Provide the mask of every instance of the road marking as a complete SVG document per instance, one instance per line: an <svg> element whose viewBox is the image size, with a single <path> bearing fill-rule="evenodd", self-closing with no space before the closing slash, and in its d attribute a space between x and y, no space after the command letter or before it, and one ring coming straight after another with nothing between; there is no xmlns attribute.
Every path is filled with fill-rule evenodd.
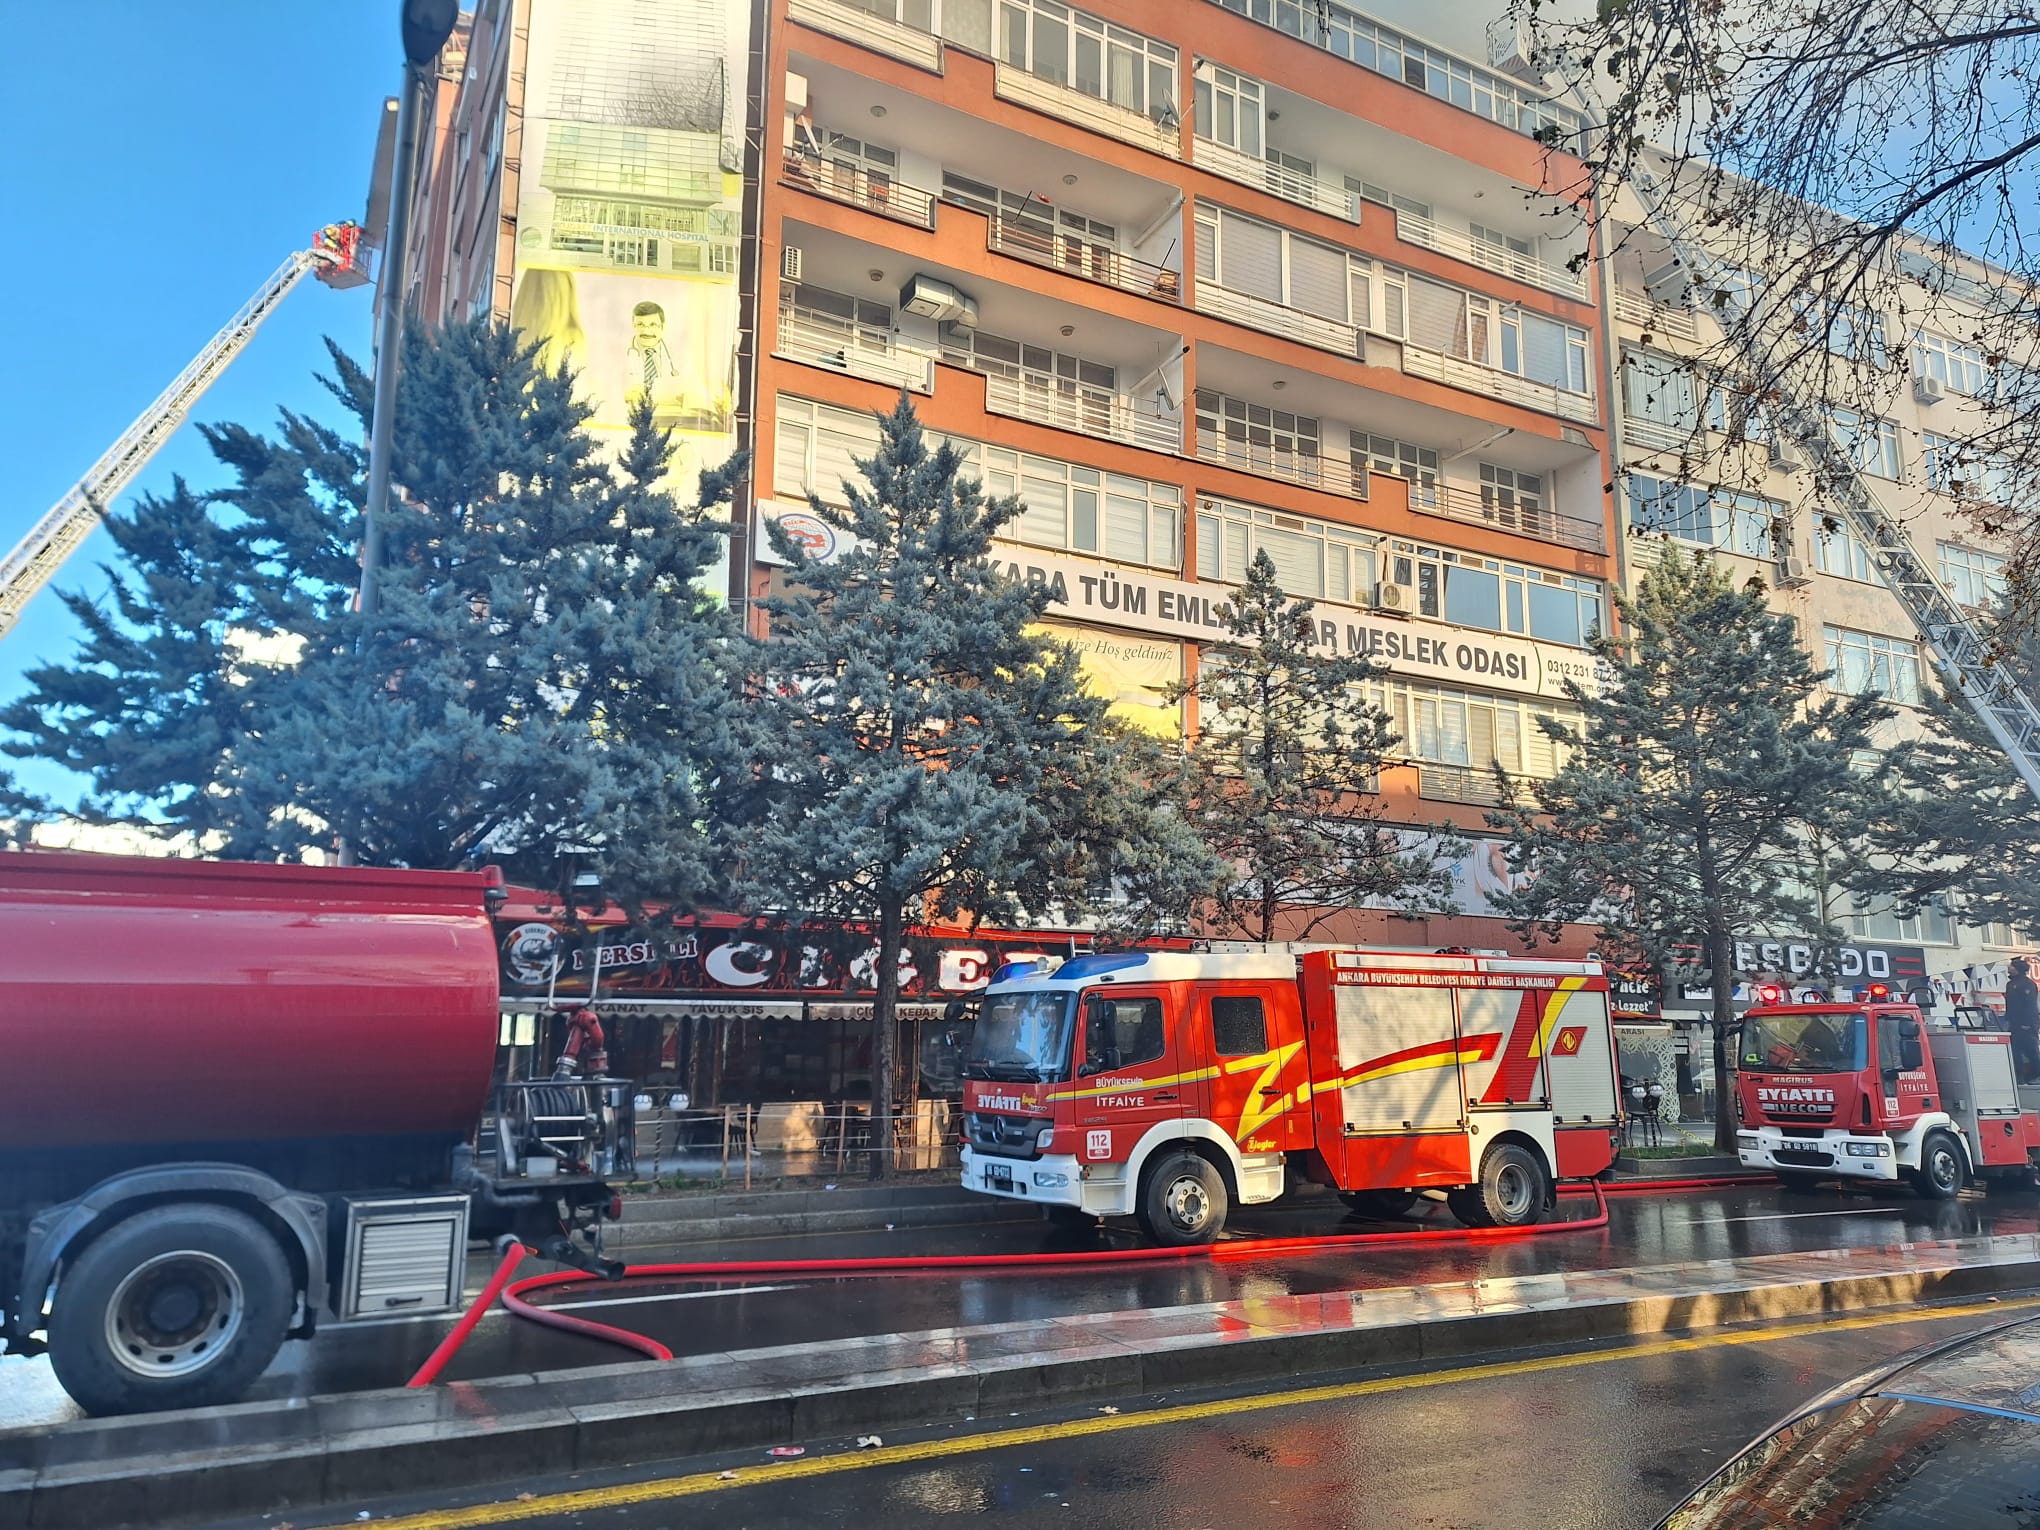
<svg viewBox="0 0 2040 1530"><path fill-rule="evenodd" d="M1687 1218L1689 1225L1710 1225L1716 1223L1749 1222L1761 1220L1781 1220L1867 1214L1906 1215L1917 1208L1904 1206L1894 1207L1861 1206L1823 1211L1748 1215L1744 1216Z"/></svg>
<svg viewBox="0 0 2040 1530"><path fill-rule="evenodd" d="M548 1311L562 1311L646 1303L689 1300L790 1290L796 1288L786 1285L752 1285L718 1289L544 1304ZM374 1327L424 1323L446 1323L458 1315L450 1312L355 1320L322 1328L321 1333L338 1333ZM483 1320L512 1315L500 1306L484 1314Z"/></svg>
<svg viewBox="0 0 2040 1530"><path fill-rule="evenodd" d="M795 1460L727 1473L717 1471L527 1497L516 1500L376 1519L377 1530L480 1530L502 1524L682 1499L752 1486L970 1455L1005 1448L1045 1444L1171 1424L1230 1418L1250 1413L1698 1351L1721 1346L1758 1344L1802 1336L1854 1331L1902 1323L2002 1314L2040 1307L2040 1296L1868 1315L1656 1341L1624 1348L1580 1352L1188 1404L1131 1414L1103 1415ZM347 1530L346 1525L331 1525L322 1530Z"/></svg>

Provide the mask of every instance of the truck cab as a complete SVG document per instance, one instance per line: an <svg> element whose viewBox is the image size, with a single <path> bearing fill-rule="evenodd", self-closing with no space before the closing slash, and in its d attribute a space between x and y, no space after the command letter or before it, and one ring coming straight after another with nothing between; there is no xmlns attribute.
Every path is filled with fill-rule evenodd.
<svg viewBox="0 0 2040 1530"><path fill-rule="evenodd" d="M1803 1188L1825 1178L1906 1183L1925 1198L1950 1200L1975 1176L2030 1182L2040 1152L2040 1117L2022 1104L2012 1071L2010 1039L2006 1033L1930 1024L1916 1006L1872 996L1860 1002L1760 1005L1743 1014L1736 1049L1737 1148L1741 1165L1773 1171L1789 1188Z"/></svg>

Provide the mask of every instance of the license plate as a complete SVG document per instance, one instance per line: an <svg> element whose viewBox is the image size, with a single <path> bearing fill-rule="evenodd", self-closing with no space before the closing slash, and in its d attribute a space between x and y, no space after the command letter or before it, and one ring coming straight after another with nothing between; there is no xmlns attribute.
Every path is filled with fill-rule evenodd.
<svg viewBox="0 0 2040 1530"><path fill-rule="evenodd" d="M1004 1166L990 1166L986 1168L985 1179L988 1188L1010 1192L1013 1188L1013 1178L1011 1169Z"/></svg>

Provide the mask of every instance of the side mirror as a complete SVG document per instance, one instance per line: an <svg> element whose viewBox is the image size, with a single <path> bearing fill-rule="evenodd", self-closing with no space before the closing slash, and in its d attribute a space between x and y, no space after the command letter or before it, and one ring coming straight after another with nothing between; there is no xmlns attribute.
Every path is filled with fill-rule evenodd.
<svg viewBox="0 0 2040 1530"><path fill-rule="evenodd" d="M1917 1041L1920 1035L1920 1027L1917 1021L1910 1019L1905 1019L1900 1021L1899 1034L1902 1040L1910 1040Z"/></svg>
<svg viewBox="0 0 2040 1530"><path fill-rule="evenodd" d="M1924 1059L1922 1048L1914 1026L1914 1035L1908 1036L1901 1033L1900 1046L1900 1060L1904 1071L1915 1071L1923 1067Z"/></svg>

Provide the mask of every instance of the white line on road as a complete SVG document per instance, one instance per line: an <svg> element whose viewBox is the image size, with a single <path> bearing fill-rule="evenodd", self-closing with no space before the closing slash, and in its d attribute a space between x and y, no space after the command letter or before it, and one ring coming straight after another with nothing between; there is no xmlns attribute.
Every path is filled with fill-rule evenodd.
<svg viewBox="0 0 2040 1530"><path fill-rule="evenodd" d="M731 1287L720 1290L694 1291L549 1304L548 1309L557 1311L640 1303L697 1299L788 1290L793 1287L781 1285ZM424 1323L446 1323L458 1315L453 1312L355 1320L321 1327L321 1334L368 1328ZM484 1314L484 1319L507 1315L499 1306ZM477 1292L466 1295L465 1301L472 1301Z"/></svg>
<svg viewBox="0 0 2040 1530"><path fill-rule="evenodd" d="M1720 1217L1690 1217L1686 1219L1691 1225L1710 1225L1715 1223L1744 1222L1762 1220L1783 1220L1846 1215L1879 1214L1903 1215L1913 1208L1866 1206L1821 1211Z"/></svg>

